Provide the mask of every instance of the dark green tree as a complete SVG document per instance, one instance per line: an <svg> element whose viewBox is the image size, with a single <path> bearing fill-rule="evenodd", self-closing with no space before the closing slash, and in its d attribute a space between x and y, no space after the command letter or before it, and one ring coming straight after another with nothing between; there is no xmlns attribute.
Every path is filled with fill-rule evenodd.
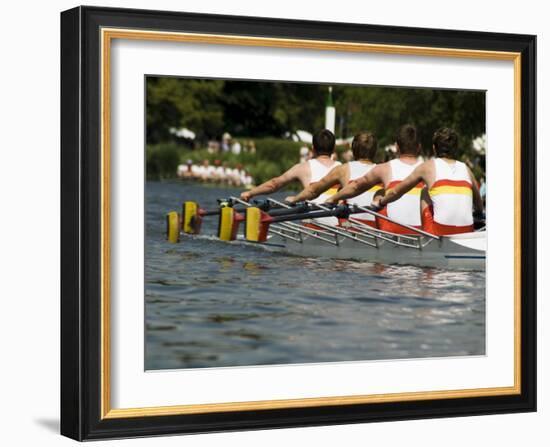
<svg viewBox="0 0 550 447"><path fill-rule="evenodd" d="M336 110L338 115L343 116L345 138L365 129L374 131L378 135L380 146L383 147L394 142L396 131L402 124L409 123L417 126L424 152L431 153L431 137L436 129L444 126L453 128L460 134L462 150L470 150L471 140L485 132L485 93L477 91L460 91L436 89L336 86L335 90Z"/></svg>
<svg viewBox="0 0 550 447"><path fill-rule="evenodd" d="M199 141L219 136L224 129L223 91L224 81L217 80L185 79L170 77L149 77L146 84L147 94L147 142L152 143L174 140L169 128L187 127L196 133Z"/></svg>
<svg viewBox="0 0 550 447"><path fill-rule="evenodd" d="M187 127L196 133L198 145L203 145L209 138L220 138L222 133L227 131L236 136L256 138L269 137L281 138L286 132L302 129L313 133L324 126L324 113L327 85L301 83L256 81L235 81L149 77L147 81L147 140L150 145L176 140L169 130L173 127ZM398 126L407 123L415 124L419 131L424 152L428 154L431 150L431 136L436 129L443 126L453 127L461 137L461 148L465 154L471 154L471 140L485 132L485 93L478 91L463 91L439 89L391 87L334 85L334 96L336 108L337 137L349 137L362 130L372 130L377 134L381 148L393 142Z"/></svg>

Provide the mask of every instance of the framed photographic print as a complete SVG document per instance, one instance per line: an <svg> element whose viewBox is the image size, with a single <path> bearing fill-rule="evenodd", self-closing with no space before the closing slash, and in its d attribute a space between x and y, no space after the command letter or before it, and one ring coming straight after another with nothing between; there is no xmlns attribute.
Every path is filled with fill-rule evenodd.
<svg viewBox="0 0 550 447"><path fill-rule="evenodd" d="M61 433L78 440L536 411L536 269L535 36L88 7L79 7L61 13L61 120L62 224Z"/></svg>

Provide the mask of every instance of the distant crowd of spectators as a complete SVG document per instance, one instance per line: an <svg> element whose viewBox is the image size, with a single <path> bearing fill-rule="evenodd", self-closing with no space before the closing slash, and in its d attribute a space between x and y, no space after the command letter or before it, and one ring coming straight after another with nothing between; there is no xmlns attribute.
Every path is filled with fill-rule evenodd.
<svg viewBox="0 0 550 447"><path fill-rule="evenodd" d="M222 162L216 159L212 165L207 159L199 164L195 164L189 159L186 164L182 164L178 166L177 173L178 177L185 179L189 179L211 183L218 183L240 187L249 187L253 185L253 179L249 173L239 164L234 167L229 166L227 162Z"/></svg>

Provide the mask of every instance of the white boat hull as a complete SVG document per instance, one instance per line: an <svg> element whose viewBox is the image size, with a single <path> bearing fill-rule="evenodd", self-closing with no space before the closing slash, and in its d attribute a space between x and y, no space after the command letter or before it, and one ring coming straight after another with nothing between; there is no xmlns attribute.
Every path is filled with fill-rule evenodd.
<svg viewBox="0 0 550 447"><path fill-rule="evenodd" d="M485 271L486 258L486 232L475 232L458 235L442 237L438 240L425 240L425 244L421 249L401 246L383 240L379 240L376 247L357 242L348 238L336 235L334 244L320 240L312 236L303 235L300 242L274 234L270 235L267 242L261 244L271 249L283 251L295 255L307 257L322 257L336 259L345 259L393 264L400 264L449 269Z"/></svg>

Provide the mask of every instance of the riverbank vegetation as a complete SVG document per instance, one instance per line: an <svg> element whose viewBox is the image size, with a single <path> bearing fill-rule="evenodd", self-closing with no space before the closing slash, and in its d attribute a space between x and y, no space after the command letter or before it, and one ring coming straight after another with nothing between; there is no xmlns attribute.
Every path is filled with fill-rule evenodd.
<svg viewBox="0 0 550 447"><path fill-rule="evenodd" d="M166 143L147 146L147 178L152 179L160 179L176 177L176 167L180 164L186 164L189 160L195 164L201 164L204 160L208 160L210 164L215 164L216 160L234 167L240 164L254 179L255 183L260 183L283 172L297 162L299 158L299 150L302 144L291 140L268 138L253 139L256 149L255 154L244 152L237 154L230 152L221 152L215 153L205 148L191 149L185 146L174 143Z"/></svg>
<svg viewBox="0 0 550 447"><path fill-rule="evenodd" d="M253 141L256 149L255 153L243 152L236 154L230 152L213 152L205 148L191 149L183 145L174 143L165 143L147 146L146 154L147 158L147 178L151 180L166 179L176 177L176 167L181 164L186 164L190 161L194 164L200 164L206 160L212 165L219 161L220 165L225 163L231 167L240 166L248 172L253 178L255 183L258 184L282 173L298 162L300 149L305 144L286 139L267 138L249 139L245 141ZM336 147L337 156L342 159L344 151L349 150L347 146L340 145ZM379 151L379 161L381 161L384 155L382 151Z"/></svg>
<svg viewBox="0 0 550 447"><path fill-rule="evenodd" d="M286 170L300 159L300 149L304 143L294 141L289 137L300 129L312 133L324 127L327 85L281 82L232 81L205 79L190 79L170 77L147 77L146 86L146 149L147 177L151 179L175 177L178 164L191 160L195 162L220 160L231 165L241 164L259 183ZM453 127L460 135L461 159L467 160L477 175L484 175L484 151L473 147L472 141L485 133L485 92L415 88L333 85L333 95L336 112L336 138L346 139L363 130L371 130L377 135L379 143L378 162L387 158L384 148L393 143L396 130L402 123L416 124L420 135L424 154L429 154L431 149L431 136L436 129L443 126ZM233 141L254 141L256 153L206 150L212 141L220 142L225 133L231 133ZM193 139L177 136L174 130L186 128L192 131ZM345 147L338 147L341 153Z"/></svg>

